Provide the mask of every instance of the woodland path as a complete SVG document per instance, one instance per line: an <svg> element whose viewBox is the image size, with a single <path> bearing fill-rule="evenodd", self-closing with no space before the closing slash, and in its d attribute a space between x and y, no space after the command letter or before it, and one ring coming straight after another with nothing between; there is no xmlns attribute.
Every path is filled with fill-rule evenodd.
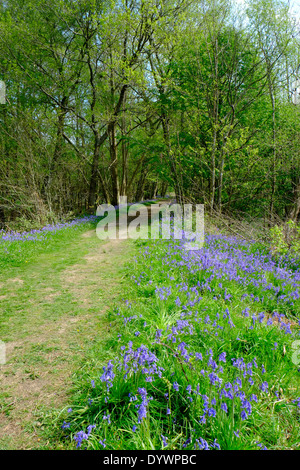
<svg viewBox="0 0 300 470"><path fill-rule="evenodd" d="M95 368L100 367L94 356L96 350L100 350L110 330L107 312L114 304L121 301L125 297L128 290L128 280L125 275L125 265L131 261L136 251L133 241L129 239L119 239L104 241L99 240L94 229L80 234L66 246L60 246L56 252L41 255L36 261L1 274L0 285L0 296L1 334L6 346L6 364L0 366L0 449L53 449L54 444L51 435L51 423L58 410L68 406L68 400L74 377L81 369L86 361L95 362Z"/></svg>

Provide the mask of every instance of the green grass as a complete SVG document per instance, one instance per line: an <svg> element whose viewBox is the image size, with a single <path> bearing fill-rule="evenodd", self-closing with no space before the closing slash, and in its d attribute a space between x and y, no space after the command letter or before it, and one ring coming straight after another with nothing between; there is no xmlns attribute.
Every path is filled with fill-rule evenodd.
<svg viewBox="0 0 300 470"><path fill-rule="evenodd" d="M1 258L0 295L1 300L0 315L0 339L6 343L6 364L0 367L2 376L0 398L0 409L5 418L1 421L0 434L0 449L61 448L61 444L53 435L53 426L59 409L68 402L76 374L81 374L82 364L88 364L92 371L95 366L94 347L98 352L102 350L103 358L97 354L97 360L105 360L107 354L103 346L111 334L106 312L127 293L124 277L124 263L129 260L134 248L130 242L124 242L124 250L118 249L114 250L96 237L94 224L85 224L75 229L64 229L48 237L47 244L36 242L23 242L21 254L15 242L10 250L11 256L9 260Z"/></svg>
<svg viewBox="0 0 300 470"><path fill-rule="evenodd" d="M176 334L176 343L172 342L169 336L181 317L182 311L175 301L178 297L184 302L184 293L174 286L184 280L190 286L194 285L192 276L183 269L163 265L167 242L149 242L147 257L142 256L128 270L128 275L134 274L137 283L130 281L136 295L129 295L130 305L121 305L109 313L114 333L107 343L114 366L115 375L107 392L105 383L100 378L103 372L100 367L97 375L87 367L75 386L73 400L69 402L73 412L63 411L57 427L65 448L73 449L77 446L74 439L79 431L86 432L89 425L95 425L88 439L82 441L82 448L103 449L103 442L108 450L163 449L162 435L168 439L166 449L197 449L202 437L211 447L216 440L223 450L259 449L259 445L272 449L299 449L300 443L299 425L300 421L299 407L294 401L299 395L299 371L291 359L293 342L299 333L299 326L293 325L293 336L287 335L275 324L271 326L257 322L252 328L252 318L243 315L244 308L249 308L251 315L261 311L260 307L241 299L241 292L232 281L224 281L224 285L232 294L231 303L220 298L217 302L209 291L202 292L203 299L197 307L191 307L191 314L184 317L190 324ZM244 420L242 416L242 399L220 399L220 388L212 385L206 374L202 374L201 369L209 369L207 362L209 349L217 363L220 353L226 352L226 363L221 363L223 384L241 379L243 383L242 389L247 399L254 394L258 401L251 401L252 412ZM134 354L143 344L157 359L157 364L162 368L161 375L152 373L153 380L148 382L140 367L131 361L130 373L124 379L125 367L117 368L125 350L130 351L129 342ZM244 362L253 364L253 386L232 363L232 359L243 358ZM204 410L203 395L215 401L216 416L206 417L206 424L199 422ZM147 404L147 416L138 423L138 407L141 403L140 388L145 388L151 400ZM188 352L202 352L204 365L193 357L187 362L176 347L182 342L186 343ZM161 288L172 285L172 293L163 301L155 292L155 285ZM227 317L222 317L228 307L234 327L230 325ZM228 404L228 414L220 408L222 400ZM64 421L70 424L67 429L59 430ZM175 381L180 385L178 393L172 386ZM265 392L260 388L265 381L269 384ZM130 401L129 394L136 397L136 401ZM188 385L193 389L191 396L187 390ZM219 329L215 328L213 321L218 321ZM110 414L110 424L104 418ZM162 335L158 341L157 336L159 329ZM138 242L138 246L144 246L146 242ZM171 414L167 415L167 408L171 409ZM208 314L211 320L205 323ZM93 353L97 358L97 347ZM200 395L195 394L198 386ZM179 257L174 252L174 259Z"/></svg>
<svg viewBox="0 0 300 470"><path fill-rule="evenodd" d="M222 280L222 290L213 279L214 292L201 291L202 300L183 315L182 305L188 300L185 291L179 288L183 281L189 288L206 279L208 274L205 270L193 271L164 262L169 242L125 241L103 245L89 226L56 234L44 249L32 251L30 246L18 260L18 266L8 263L0 281L2 302L0 338L14 347L6 365L2 366L4 381L0 397L6 425L22 424L14 436L0 435L0 447L8 449L32 448L37 449L75 449L78 432L86 432L89 425L96 425L87 440L83 440L82 448L102 449L104 445L111 450L164 449L163 436L167 441L166 450L198 448L203 438L211 448L217 441L222 449L258 449L260 444L270 449L300 449L299 419L299 407L294 401L299 395L299 372L292 360L293 344L300 328L295 320L292 325L293 335L285 334L276 323L267 327L265 322L252 324L251 316L265 310L270 314L274 307L272 303L255 304L242 296L245 291L260 295L260 287L249 286L246 290L235 281ZM255 394L258 401L251 401L251 410L246 419L242 418L242 399L220 398L221 387L214 385L205 370L213 371L207 363L211 349L223 385L241 380L246 399ZM237 357L253 365L252 385L232 363ZM108 389L101 377L109 361L113 361L115 374ZM142 389L147 391L146 417L138 421L138 410L142 400ZM208 397L210 408L215 408L216 416L206 416L206 424L200 422L205 408L204 396ZM130 355L129 370L118 366L125 351ZM146 351L150 358L142 367L133 360L139 350L140 361ZM151 356L161 368L145 374L142 369L151 369ZM192 356L187 360L177 347L181 342ZM230 301L217 297L226 288L231 295ZM166 299L160 299L155 287L164 288ZM287 308L285 312L295 319L297 303L295 309ZM180 260L180 254L175 251L170 255L173 260ZM226 351L226 364L217 358ZM257 245L252 247L266 253L266 248ZM265 392L260 387L265 381L269 385ZM229 412L220 408L225 400ZM173 387L174 382L179 383L179 392ZM179 328L181 319L189 322ZM195 352L203 354L201 362ZM247 307L250 317L244 314Z"/></svg>

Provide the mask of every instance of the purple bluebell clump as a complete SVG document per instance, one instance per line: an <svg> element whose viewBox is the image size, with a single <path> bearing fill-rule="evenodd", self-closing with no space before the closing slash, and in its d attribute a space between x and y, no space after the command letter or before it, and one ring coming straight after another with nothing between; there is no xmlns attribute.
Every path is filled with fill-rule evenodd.
<svg viewBox="0 0 300 470"><path fill-rule="evenodd" d="M281 337L284 341L294 334L293 326L281 309L297 299L296 292L300 286L300 271L290 268L287 260L281 260L279 264L270 256L253 251L253 246L228 237L206 236L206 247L195 253L188 253L180 241L167 242L162 246L157 242L141 251L133 281L142 292L151 286L151 295L140 310L140 306L125 302L124 311L131 309L130 316L122 315L122 309L118 310L119 322L132 340L122 343L123 333L118 338L119 354L104 367L99 381L104 385L103 390L93 389L93 394L103 393L105 397L104 414L113 423L117 418L115 400L128 421L127 435L142 436L143 431L150 434L152 421L157 437L150 435L158 447L176 442L179 448L207 450L242 442L262 404L276 396L268 374L273 355L278 361ZM265 364L253 340L261 330L270 333L270 347L264 357L269 361ZM161 262L160 271L151 279L152 260L158 256L156 250L160 250ZM227 428L230 435L222 441L222 432ZM149 276L145 275L145 266L149 268ZM293 405L300 406L299 398ZM179 441L176 434L184 437ZM269 310L268 305L277 306ZM241 308L235 298L242 303Z"/></svg>

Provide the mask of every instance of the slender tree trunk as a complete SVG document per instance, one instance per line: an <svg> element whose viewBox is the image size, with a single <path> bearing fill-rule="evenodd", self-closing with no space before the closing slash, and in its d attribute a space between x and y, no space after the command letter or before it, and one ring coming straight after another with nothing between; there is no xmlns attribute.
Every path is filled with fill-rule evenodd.
<svg viewBox="0 0 300 470"><path fill-rule="evenodd" d="M118 171L117 149L116 142L116 136L115 129L116 125L114 121L110 123L108 130L109 134L110 146L110 155L111 161L110 168L112 187L112 205L118 205L119 203L120 193L120 189Z"/></svg>
<svg viewBox="0 0 300 470"><path fill-rule="evenodd" d="M293 205L289 212L288 213L288 220L292 220L295 222L297 222L300 210L300 179L299 176L294 184L294 198Z"/></svg>
<svg viewBox="0 0 300 470"><path fill-rule="evenodd" d="M269 71L268 73L269 91L272 108L272 152L271 175L271 185L270 204L269 208L271 221L273 221L274 215L274 202L276 186L276 162L277 158L276 145L276 107L273 86L271 79L271 72Z"/></svg>
<svg viewBox="0 0 300 470"><path fill-rule="evenodd" d="M217 137L217 133L215 128L213 131L213 140L211 156L211 171L210 192L210 212L212 213L214 208L215 202L216 171L216 153Z"/></svg>
<svg viewBox="0 0 300 470"><path fill-rule="evenodd" d="M121 125L121 129L122 141L121 145L122 157L122 176L121 187L120 191L122 195L126 195L127 193L127 169L128 147L126 141L125 142L126 128L125 106L126 100L126 96L125 94L124 98L122 114Z"/></svg>
<svg viewBox="0 0 300 470"><path fill-rule="evenodd" d="M176 198L177 203L181 205L184 203L183 193L177 168L176 161L172 153L171 145L170 141L169 120L164 111L162 114L162 123L164 139L166 147L166 151L168 160L173 177L174 187Z"/></svg>
<svg viewBox="0 0 300 470"><path fill-rule="evenodd" d="M141 173L138 184L137 185L137 189L135 197L135 201L138 202L143 200L144 196L144 194L145 184L148 172L148 168L146 166L141 172Z"/></svg>
<svg viewBox="0 0 300 470"><path fill-rule="evenodd" d="M223 181L224 163L224 155L222 152L220 168L219 171L218 186L218 190L217 209L220 214L221 213L222 207L222 193Z"/></svg>
<svg viewBox="0 0 300 470"><path fill-rule="evenodd" d="M94 145L92 166L90 179L88 199L88 206L91 210L91 208L95 208L96 204L97 196L97 184L99 179L104 198L107 203L109 203L110 199L109 195L104 179L101 174L99 170L100 149L103 143L107 137L105 132L100 138L96 130L94 133Z"/></svg>
<svg viewBox="0 0 300 470"><path fill-rule="evenodd" d="M48 175L44 178L44 182L42 190L42 195L47 201L48 205L51 211L52 202L51 189L53 174L55 169L56 163L61 160L63 146L64 136L63 138L64 132L66 112L65 109L68 103L68 97L65 96L62 100L58 112L57 128L55 145L52 158L50 164L49 163Z"/></svg>

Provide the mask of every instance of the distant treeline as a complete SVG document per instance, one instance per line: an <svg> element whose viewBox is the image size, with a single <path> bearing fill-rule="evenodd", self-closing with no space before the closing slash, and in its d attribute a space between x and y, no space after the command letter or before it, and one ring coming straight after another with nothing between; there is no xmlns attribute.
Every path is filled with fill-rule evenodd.
<svg viewBox="0 0 300 470"><path fill-rule="evenodd" d="M276 0L249 0L244 10L225 0L7 0L0 5L0 79L6 84L7 102L0 105L0 225L8 228L10 222L22 218L43 222L70 213L94 212L98 203L107 202L117 205L120 195L127 195L129 201L147 200L174 190L178 202L204 202L207 211L249 215L271 219L297 219L300 209L300 108L293 103L292 91L300 63L299 26L284 2Z"/></svg>

